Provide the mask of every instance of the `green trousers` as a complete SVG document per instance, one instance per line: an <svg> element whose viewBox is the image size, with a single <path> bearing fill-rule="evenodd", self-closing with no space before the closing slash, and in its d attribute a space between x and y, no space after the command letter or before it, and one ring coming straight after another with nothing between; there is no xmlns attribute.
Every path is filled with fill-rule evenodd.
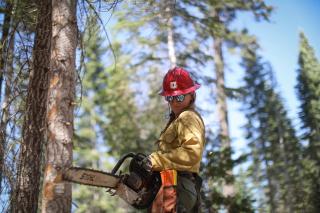
<svg viewBox="0 0 320 213"><path fill-rule="evenodd" d="M195 182L185 177L179 176L178 178L177 193L178 197L177 208L177 212L180 213L198 213L200 212L199 199L198 190L197 190Z"/></svg>

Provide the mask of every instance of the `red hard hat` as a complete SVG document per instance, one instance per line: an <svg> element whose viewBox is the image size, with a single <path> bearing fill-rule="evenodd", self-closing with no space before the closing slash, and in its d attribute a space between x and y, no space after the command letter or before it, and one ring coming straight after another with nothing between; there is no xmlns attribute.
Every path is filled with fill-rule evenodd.
<svg viewBox="0 0 320 213"><path fill-rule="evenodd" d="M175 96L192 92L201 87L200 86L200 85L195 83L190 76L189 72L184 69L179 67L175 67L175 68L169 70L165 76L163 80L163 85L162 90L159 95L166 96Z"/></svg>

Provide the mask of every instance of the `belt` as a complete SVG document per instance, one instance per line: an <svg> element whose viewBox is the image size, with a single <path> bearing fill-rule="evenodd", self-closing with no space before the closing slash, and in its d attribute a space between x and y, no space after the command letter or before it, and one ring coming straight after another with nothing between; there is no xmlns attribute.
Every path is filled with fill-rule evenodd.
<svg viewBox="0 0 320 213"><path fill-rule="evenodd" d="M199 175L196 173L184 171L178 171L177 174L178 172L178 176L184 177L189 179L193 181L195 181L197 176Z"/></svg>

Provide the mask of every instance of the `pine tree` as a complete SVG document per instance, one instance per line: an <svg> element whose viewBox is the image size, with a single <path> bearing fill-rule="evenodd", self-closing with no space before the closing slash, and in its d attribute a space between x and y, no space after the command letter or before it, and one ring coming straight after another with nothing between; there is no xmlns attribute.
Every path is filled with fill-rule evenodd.
<svg viewBox="0 0 320 213"><path fill-rule="evenodd" d="M216 41L221 37L223 40L223 45L240 46L237 39L240 34L235 31L231 31L229 25L234 20L236 12L249 11L253 11L256 17L261 19L268 18L271 8L260 2L249 2L233 1L230 3L202 1L176 1L168 19L164 19L161 12L168 8L168 1L163 1L163 5L157 1L146 1L150 4L145 4L139 7L139 12L146 8L148 13L143 13L143 16L137 16L133 7L128 6L130 12L120 18L120 25L122 28L127 27L131 32L130 40L134 43L134 50L137 50L136 45L141 45L140 52L143 51L142 57L137 57L138 65L150 67L155 67L154 62L158 63L161 69L162 65L167 59L167 54L163 54L164 45L170 48L170 37L174 42L175 52L177 64L189 68L199 71L201 67L214 58L218 60L221 55L220 62L216 62L220 78L214 82L219 82L219 90L218 94L220 106L219 109L223 109L221 122L221 126L226 127L222 130L226 135L219 134L220 142L225 139L228 139L226 98L224 80L223 58L221 50L223 46L218 44L216 50L221 51L220 55L208 56L207 52L211 50L211 46L208 48L212 39ZM217 155L224 158L223 166L227 172L223 172L219 177L226 180L230 183L233 179L231 172L233 164L231 158L231 150L228 142L222 155ZM222 17L220 22L212 12L217 5L219 11L216 15ZM209 159L206 163L207 167L211 166ZM168 36L166 32L171 32L173 37ZM197 72L198 76L202 76L200 72ZM150 10L150 5L154 7ZM225 192L225 197L229 196ZM213 169L208 168L211 172ZM223 18L227 15L226 19Z"/></svg>
<svg viewBox="0 0 320 213"><path fill-rule="evenodd" d="M4 15L2 27L1 41L0 50L0 93L0 101L1 103L2 89L2 84L4 76L5 58L5 54L8 44L7 40L8 41L9 41L8 36L10 30L10 26L12 17L11 13L13 6L13 4L9 1L7 2L5 2L4 5L3 11ZM1 155L1 151L0 153Z"/></svg>
<svg viewBox="0 0 320 213"><path fill-rule="evenodd" d="M1 93L1 104L2 108L0 113L1 121L0 139L3 150L0 150L1 161L4 163L0 163L2 180L0 192L0 200L1 206L0 211L12 211L14 196L14 191L17 187L17 174L20 161L19 154L22 142L22 138L23 120L26 113L26 104L28 88L29 76L31 70L38 69L37 65L33 66L31 57L34 46L35 48L34 40L36 31L35 29L38 12L38 6L31 1L16 1L8 0L1 3L0 11L4 16L2 28L1 47L0 77Z"/></svg>
<svg viewBox="0 0 320 213"><path fill-rule="evenodd" d="M300 32L300 41L298 79L297 77L298 82L296 86L300 103L300 111L299 116L302 123L302 140L307 142L307 146L304 154L306 158L304 162L307 182L306 185L306 190L308 194L307 200L309 204L308 212L320 212L320 112L320 65L315 55L314 51L303 32Z"/></svg>
<svg viewBox="0 0 320 213"><path fill-rule="evenodd" d="M267 19L272 9L263 3L265 2L257 1L244 2L235 0L235 1L224 2L218 1L210 1L207 3L210 9L204 12L208 21L207 25L213 26L209 31L211 38L213 38L214 61L215 67L216 89L216 95L217 109L219 120L219 140L221 144L222 152L226 152L222 157L222 161L226 161L225 165L227 166L227 175L232 175L232 165L229 163L231 158L231 151L232 147L229 133L228 112L226 99L225 70L224 65L225 67L223 47L232 37L230 36L235 32L230 29L230 25L235 18L238 12L245 12L245 11L254 13L257 17ZM235 191L232 182L226 182L223 186L222 192L225 197L232 197L235 193Z"/></svg>
<svg viewBox="0 0 320 213"><path fill-rule="evenodd" d="M213 55L201 54L204 58L213 60L214 66L215 77L210 77L208 86L212 86L212 82L215 83L215 95L214 99L216 103L216 109L218 117L218 136L213 138L208 138L208 143L206 155L205 169L209 171L213 171L214 164L210 164L213 160L215 154L219 156L217 164L223 165L223 171L219 174L215 172L216 178L220 180L218 185L223 187L216 187L216 192L221 192L221 199L215 201L220 202L219 206L223 206L232 211L230 203L237 192L235 190L233 184L234 179L232 170L236 162L231 158L232 150L230 135L229 131L227 99L229 94L228 91L235 91L238 89L231 89L226 86L225 81L225 63L226 51L228 48L233 49L246 47L249 37L244 30L237 31L231 27L232 23L236 19L238 14L247 12L252 13L257 20L268 20L273 7L266 5L264 1L240 1L236 0L232 1L202 1L184 1L186 5L191 5L192 10L185 10L184 16L189 20L194 20L193 28L195 32L197 41L206 47L198 50L208 49L205 52L213 52ZM220 153L217 153L216 150L212 150L212 143L220 143ZM200 12L196 16L194 11ZM208 196L213 197L215 196L209 193Z"/></svg>
<svg viewBox="0 0 320 213"><path fill-rule="evenodd" d="M251 170L253 179L262 185L266 190L267 206L262 206L263 211L278 212L299 212L304 210L303 193L302 182L301 147L295 133L295 131L288 116L279 94L275 91L276 85L273 75L272 70L268 64L263 62L261 58L257 53L258 46L253 42L250 47L244 51L242 65L246 71L244 79L245 84L244 89L245 93L244 100L247 123L245 127L247 140L251 149L251 155L252 163Z"/></svg>
<svg viewBox="0 0 320 213"><path fill-rule="evenodd" d="M72 151L73 145L72 141L73 133L73 126L75 99L75 61L77 41L77 31L76 12L77 0L64 1L49 1L48 4L52 5L52 35L49 39L51 44L50 61L50 66L48 80L48 99L46 105L47 108L45 121L47 122L47 138L45 170L43 183L42 204L42 212L71 212L71 183L63 182L61 176L63 170L72 166ZM46 12L50 14L51 9Z"/></svg>
<svg viewBox="0 0 320 213"><path fill-rule="evenodd" d="M124 154L131 152L136 152L148 153L152 150L151 147L154 136L153 131L157 126L148 119L144 113L143 108L137 108L139 101L132 88L136 86L135 84L136 76L132 69L129 65L132 57L124 52L125 47L116 40L111 44L113 53L111 55L110 49L104 47L103 34L100 29L98 21L99 17L95 14L91 14L88 18L85 29L83 45L84 49L84 60L82 86L83 90L76 126L76 134L75 163L79 166L111 171L116 161ZM85 186L75 186L74 195L74 200L78 206L77 211L81 212L104 211L110 211L115 209L119 212L123 212L126 209L133 209L122 201L112 198L101 189L94 189L90 190ZM112 60L106 61L104 59L113 57L115 54L116 64L112 64ZM115 37L120 37L116 30L111 30Z"/></svg>
<svg viewBox="0 0 320 213"><path fill-rule="evenodd" d="M21 144L17 182L14 199L12 202L11 207L13 212L19 212L27 210L29 211L36 212L38 207L38 202L40 183L42 149L44 138L47 93L48 73L48 69L50 65L50 53L51 23L51 2L45 0L39 7L38 19L39 19L34 45L34 66L30 77L28 91L26 114L23 127L22 134L23 139Z"/></svg>
<svg viewBox="0 0 320 213"><path fill-rule="evenodd" d="M176 44L174 26L172 18L175 10L174 9L173 1L165 1L161 2L155 1L146 1L140 5L132 4L124 4L120 13L116 14L118 21L113 31L126 36L125 40L130 40L131 42L126 44L121 47L125 50L119 57L130 58L130 60L126 59L126 69L130 74L130 79L134 82L131 88L137 102L136 111L132 114L137 114L136 119L140 121L136 123L142 134L139 139L140 143L147 147L146 152L150 152L155 149L154 143L157 139L159 134L165 123L165 111L167 107L164 102L158 94L161 88L162 80L159 76L163 76L170 66L176 64ZM168 24L171 19L172 23Z"/></svg>
<svg viewBox="0 0 320 213"><path fill-rule="evenodd" d="M103 159L107 154L99 151L106 145L99 143L99 127L97 124L97 120L99 116L96 109L100 106L94 104L97 98L95 94L97 89L101 87L98 82L104 80L99 77L104 70L101 59L102 52L106 49L101 45L103 44L102 39L99 35L99 29L96 16L94 14L90 14L87 18L85 28L85 32L81 47L84 47L83 54L84 58L83 65L83 70L84 76L81 82L82 90L80 107L76 110L75 127L74 154L74 165L87 168L92 168L106 170L102 165ZM111 202L107 202L108 195L102 189L74 184L72 193L73 197L72 198L77 207L77 212L97 212L110 211L109 207Z"/></svg>
<svg viewBox="0 0 320 213"><path fill-rule="evenodd" d="M0 50L0 103L2 103L2 84L4 77L5 69L5 60L9 54L7 50L9 45L8 45L10 40L12 44L14 44L13 39L9 39L8 36L10 29L11 20L12 18L10 13L12 9L12 5L11 2L6 2L4 8L4 15L2 27L1 41ZM0 116L1 116L0 123L0 194L2 191L2 182L4 171L4 158L6 146L6 131L8 116L8 105L7 103L9 94L9 87L12 83L12 72L11 75L11 79L9 74L8 77L8 81L7 79L5 89L6 91L3 99L2 110ZM10 63L8 67L11 67Z"/></svg>

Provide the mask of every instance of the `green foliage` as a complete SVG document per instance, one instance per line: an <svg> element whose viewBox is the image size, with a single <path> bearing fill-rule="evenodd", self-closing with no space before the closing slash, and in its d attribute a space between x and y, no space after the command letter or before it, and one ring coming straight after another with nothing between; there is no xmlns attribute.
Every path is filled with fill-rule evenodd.
<svg viewBox="0 0 320 213"><path fill-rule="evenodd" d="M247 49L243 56L242 66L245 68L246 72L244 79L245 84L244 88L245 92L244 99L244 110L246 115L247 123L245 127L247 140L251 149L251 155L252 165L250 168L252 177L264 187L266 191L267 202L271 210L282 212L299 212L305 209L306 205L303 200L304 196L302 180L303 178L301 159L301 148L290 120L289 119L281 99L275 90L276 86L271 68L265 63L263 63L261 58L257 53L258 46L255 43Z"/></svg>
<svg viewBox="0 0 320 213"><path fill-rule="evenodd" d="M254 212L252 205L253 200L249 194L245 190L245 182L237 182L235 176L228 173L231 169L240 164L246 161L248 155L242 155L237 159L233 160L227 157L232 154L230 147L222 150L218 147L210 147L210 151L206 152L205 159L202 165L202 169L201 176L205 178L205 180L207 187L204 187L204 191L203 195L204 199L204 211L212 210L215 212L227 208L229 212ZM236 183L237 187L236 193L232 197L230 196L227 197L223 195L221 187L223 183ZM211 142L207 140L207 142Z"/></svg>
<svg viewBox="0 0 320 213"><path fill-rule="evenodd" d="M122 213L126 213L127 204L126 204L118 198L114 197L111 197L105 190L100 188L90 187L90 189L89 190L87 186L77 186L73 193L73 197L77 198L76 199L76 208L74 212L80 213L93 212L107 212Z"/></svg>
<svg viewBox="0 0 320 213"><path fill-rule="evenodd" d="M109 52L111 49L104 48L104 43L101 36L96 16L90 15L88 19L84 36L84 53L84 61L83 70L84 76L82 80L83 91L81 105L78 110L76 122L75 161L78 166L91 167L109 171L112 169L118 159L124 154L130 152L140 152L148 154L155 149L154 144L160 132L162 116L163 110L159 110L159 98L157 94L158 88L153 88L159 80L156 74L157 70L151 67L148 73L138 71L142 65L132 64L139 60L133 55L125 53L131 47L123 45L121 38L112 43L112 54ZM118 199L111 199L108 194L100 190L90 190L85 186L76 186L74 194L74 200L77 206L76 212L88 212L97 211L108 212L112 209L117 209L117 212L132 212L136 211ZM105 60L112 57L113 54L116 56L116 64L113 64L111 60ZM112 32L117 36L117 24ZM151 75L146 77L146 73Z"/></svg>
<svg viewBox="0 0 320 213"><path fill-rule="evenodd" d="M106 112L102 112L101 108L108 103L103 101L106 99L101 95L108 87L108 73L102 62L102 57L105 53L107 49L103 47L103 41L100 35L100 30L98 25L96 16L92 15L88 17L86 27L87 30L84 35L84 68L84 77L82 80L83 91L81 105L78 110L75 126L74 157L75 165L90 168L100 169L106 171L110 171L113 167L114 158L106 153L107 144L102 139L105 133L101 131L104 127L101 126L101 120L106 118ZM75 212L105 212L114 211L119 206L126 206L119 201L119 199L111 198L109 194L103 189L99 189L91 187L79 185L73 186L73 199L76 206ZM119 208L114 212L125 212L123 208Z"/></svg>
<svg viewBox="0 0 320 213"><path fill-rule="evenodd" d="M304 132L303 139L307 139L310 145L318 148L320 140L320 122L320 113L319 115L320 107L320 84L319 86L320 78L320 66L318 61L315 56L314 50L309 44L307 39L303 33L300 33L300 48L299 59L298 82L297 89L299 98L301 102L300 109L300 117L303 123ZM319 161L320 157L319 152L316 157Z"/></svg>
<svg viewBox="0 0 320 213"><path fill-rule="evenodd" d="M225 49L235 54L239 49L243 58L242 65L246 72L244 79L245 84L243 88L222 87L227 97L243 101L247 122L244 128L250 152L236 159L231 159L232 147L221 149L221 142L224 138L211 134L214 124L208 126L207 145L202 166L202 176L204 180L204 211L253 212L320 212L320 83L320 66L313 49L304 34L300 32L300 44L297 92L300 101L301 139L297 137L279 93L275 90L276 86L271 67L261 59L257 52L259 48L256 38L248 33L247 29L234 29L233 24L240 13L250 13L258 20L268 20L273 8L261 0L210 0L148 1L122 1L114 12L111 32L113 40L111 45L113 50L107 47L96 17L90 8L83 37L82 92L81 102L76 113L75 125L74 156L75 165L110 171L119 157L127 152L142 152L147 154L156 148L154 143L164 125L167 106L157 93L160 89L162 77L169 68L168 51L168 17L172 15L174 39L178 64L193 71L198 71L211 66L216 56L212 54L212 43L218 38L222 40L222 56L226 55ZM20 33L15 38L15 69L13 78L15 82L11 91L22 91L18 98L15 94L10 97L9 118L8 136L5 147L10 147L5 156L7 171L11 176L1 183L8 185L1 195L1 202L7 202L14 184L16 151L18 150L25 105L25 92L28 85L27 79L30 72L30 59L33 43L33 35L37 21L37 1L15 0L6 0L0 6L0 13L12 14L13 19L10 26ZM75 212L136 212L132 208L119 199L108 195L105 190L86 186L75 185L73 195ZM237 189L234 197L224 197L221 186L226 183L232 183ZM211 88L216 81L200 72L196 72L197 77L202 80L204 89ZM228 172L243 162L250 162L246 172L233 175ZM15 6L9 10L2 7L6 3L11 3ZM2 42L0 48L5 49L6 43ZM167 8L175 9L168 15ZM209 117L213 111L204 114ZM208 102L213 102L214 96ZM3 24L2 29L8 26Z"/></svg>
<svg viewBox="0 0 320 213"><path fill-rule="evenodd" d="M305 175L305 190L308 196L305 198L309 204L308 209L309 212L316 212L320 211L320 138L320 86L320 65L315 55L314 51L303 32L300 32L300 41L298 79L297 77L298 82L297 87L298 97L300 101L300 111L299 116L302 123L302 140L306 141L308 145L306 147L304 154L305 158L303 162Z"/></svg>
<svg viewBox="0 0 320 213"><path fill-rule="evenodd" d="M226 103L223 97L238 99L241 98L242 88L229 88L224 85L224 77L226 73L224 69L224 57L226 54L225 47L232 52L238 49L242 51L253 42L255 41L255 37L248 34L246 29L239 30L232 27L232 23L236 20L238 13L252 13L257 20L268 20L272 10L272 6L268 6L262 1L258 1L254 0L250 1L233 0L227 1L203 0L196 3L189 1L183 1L196 8L200 15L196 18L192 16L192 18L197 20L195 29L197 36L208 43L213 46L214 55L213 55L216 74L216 102L222 106ZM213 176L213 183L210 187L216 189L207 195L212 199L213 206L219 207L223 206L230 212L239 212L241 208L252 211L251 200L239 192L235 192L234 196L228 196L221 188L217 187L214 183L219 183L218 186L223 185L228 185L234 188L234 183L235 179L232 174L232 170L236 164L236 160L231 159L232 147L223 148L219 150L213 151L213 143L216 143L223 147L229 146L231 140L228 135L221 136L221 133L218 133L220 136L215 139L209 138L207 148L208 152L214 153L213 158L207 157L204 169L206 174L206 178ZM221 117L227 116L227 109L220 109ZM228 123L219 123L220 129ZM228 126L223 130L228 133ZM214 193L216 191L220 192L220 196ZM216 196L220 199L215 199Z"/></svg>

